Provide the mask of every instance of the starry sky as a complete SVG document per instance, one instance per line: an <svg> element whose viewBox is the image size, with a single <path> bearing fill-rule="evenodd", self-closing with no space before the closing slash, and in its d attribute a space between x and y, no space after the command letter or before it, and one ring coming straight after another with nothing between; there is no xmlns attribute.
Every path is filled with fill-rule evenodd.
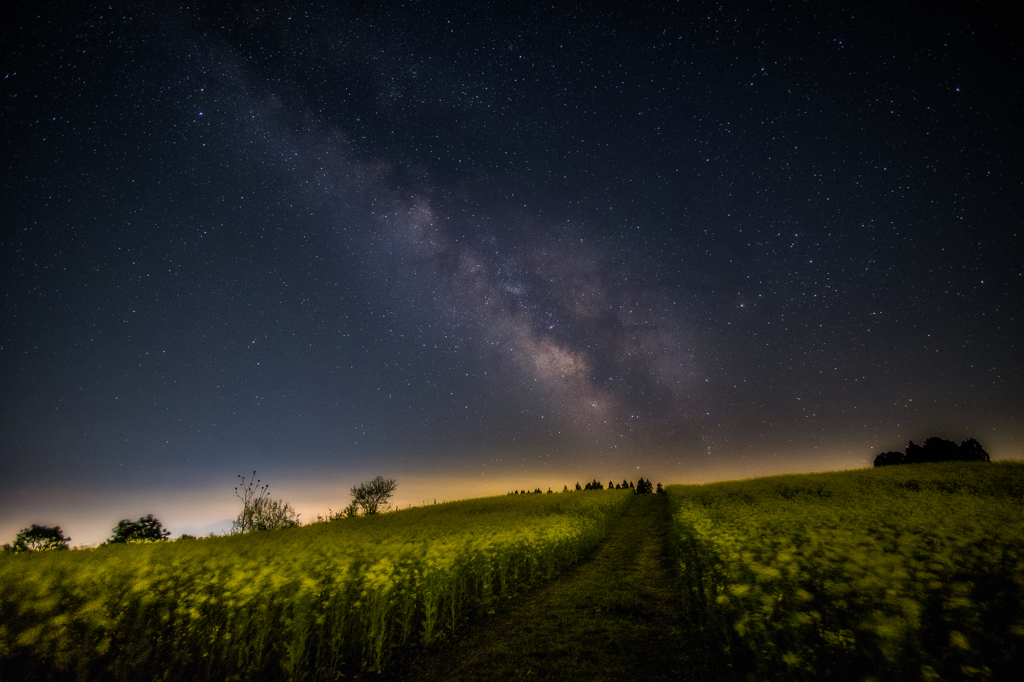
<svg viewBox="0 0 1024 682"><path fill-rule="evenodd" d="M2 316L0 339L0 543L30 523L60 524L76 545L102 541L118 520L153 513L176 532L235 516L237 475L253 472L308 517L345 506L349 487L378 473L398 479L398 505L645 476L670 484L869 466L875 454L930 436L979 439L994 458L1024 458L1022 316L1024 307L1022 34L999 3L853 5L821 2L665 2L598 10L587 3L125 3L34 2L4 20L0 87Z"/></svg>

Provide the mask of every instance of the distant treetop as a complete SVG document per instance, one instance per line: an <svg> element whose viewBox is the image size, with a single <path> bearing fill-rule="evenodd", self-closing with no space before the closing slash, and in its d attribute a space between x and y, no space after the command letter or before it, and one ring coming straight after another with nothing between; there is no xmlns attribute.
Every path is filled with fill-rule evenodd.
<svg viewBox="0 0 1024 682"><path fill-rule="evenodd" d="M165 540L170 536L170 531L164 530L159 520L155 519L151 513L144 518L140 518L137 522L126 520L121 520L113 530L113 536L103 544L125 544L160 541Z"/></svg>
<svg viewBox="0 0 1024 682"><path fill-rule="evenodd" d="M990 456L976 439L970 438L964 441L958 446L955 442L934 437L925 440L922 446L910 441L904 452L892 451L884 452L877 455L874 461L874 467L902 464L911 464L935 462L962 461L977 461L990 462Z"/></svg>
<svg viewBox="0 0 1024 682"><path fill-rule="evenodd" d="M60 526L49 527L32 524L30 528L21 530L17 535L13 546L4 545L4 551L13 551L17 553L26 552L54 550L67 550L71 538L64 536Z"/></svg>

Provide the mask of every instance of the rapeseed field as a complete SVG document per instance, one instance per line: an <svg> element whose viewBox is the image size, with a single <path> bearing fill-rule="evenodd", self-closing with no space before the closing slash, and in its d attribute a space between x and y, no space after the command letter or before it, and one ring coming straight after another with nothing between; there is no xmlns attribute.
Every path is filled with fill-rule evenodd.
<svg viewBox="0 0 1024 682"><path fill-rule="evenodd" d="M998 680L1015 678L1024 660L1024 462L907 465L837 473L781 476L725 483L668 487L682 590L694 625L714 631L739 675L761 680Z"/></svg>
<svg viewBox="0 0 1024 682"><path fill-rule="evenodd" d="M426 646L463 626L467 618L574 563L601 541L611 523L620 516L632 491L483 498L279 530L208 539L101 547L89 550L0 555L0 680L308 680L333 679L362 670L383 670L403 651Z"/></svg>

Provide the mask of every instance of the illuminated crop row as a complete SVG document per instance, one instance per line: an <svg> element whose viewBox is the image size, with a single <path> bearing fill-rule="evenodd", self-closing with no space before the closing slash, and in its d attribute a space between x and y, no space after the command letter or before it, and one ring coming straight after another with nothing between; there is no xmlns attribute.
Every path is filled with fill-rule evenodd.
<svg viewBox="0 0 1024 682"><path fill-rule="evenodd" d="M696 623L716 631L737 667L763 679L996 679L1021 665L1024 646L1024 463L952 463L898 467L828 474L785 476L700 486L669 486L685 593Z"/></svg>
<svg viewBox="0 0 1024 682"><path fill-rule="evenodd" d="M7 676L80 679L276 679L314 676L324 678L361 668L384 669L399 648L428 644L458 627L469 616L487 611L488 605L575 562L602 539L610 523L622 513L630 493L605 493L486 498L241 536L70 551L0 556L0 670Z"/></svg>

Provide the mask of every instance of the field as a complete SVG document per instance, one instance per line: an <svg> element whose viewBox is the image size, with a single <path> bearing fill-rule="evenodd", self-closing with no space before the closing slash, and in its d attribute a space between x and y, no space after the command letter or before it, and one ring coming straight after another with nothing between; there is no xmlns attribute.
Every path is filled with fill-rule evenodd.
<svg viewBox="0 0 1024 682"><path fill-rule="evenodd" d="M926 464L824 474L782 476L716 484L668 487L680 584L692 623L713 633L732 661L734 672L761 680L857 680L1012 679L1024 660L1024 465L1020 462Z"/></svg>
<svg viewBox="0 0 1024 682"><path fill-rule="evenodd" d="M792 475L704 485L672 485L660 496L610 490L485 498L238 536L59 552L0 555L0 680L327 680L355 676L418 680L559 679L620 679L642 672L645 680L1003 680L1024 666L1024 462L907 465L827 474Z"/></svg>
<svg viewBox="0 0 1024 682"><path fill-rule="evenodd" d="M454 631L470 616L487 613L496 603L574 563L597 546L630 500L630 492L606 491L600 494L580 493L485 498L240 536L69 551L0 556L0 681L19 679L189 680L332 679L361 670L385 670L399 650L419 649Z"/></svg>

